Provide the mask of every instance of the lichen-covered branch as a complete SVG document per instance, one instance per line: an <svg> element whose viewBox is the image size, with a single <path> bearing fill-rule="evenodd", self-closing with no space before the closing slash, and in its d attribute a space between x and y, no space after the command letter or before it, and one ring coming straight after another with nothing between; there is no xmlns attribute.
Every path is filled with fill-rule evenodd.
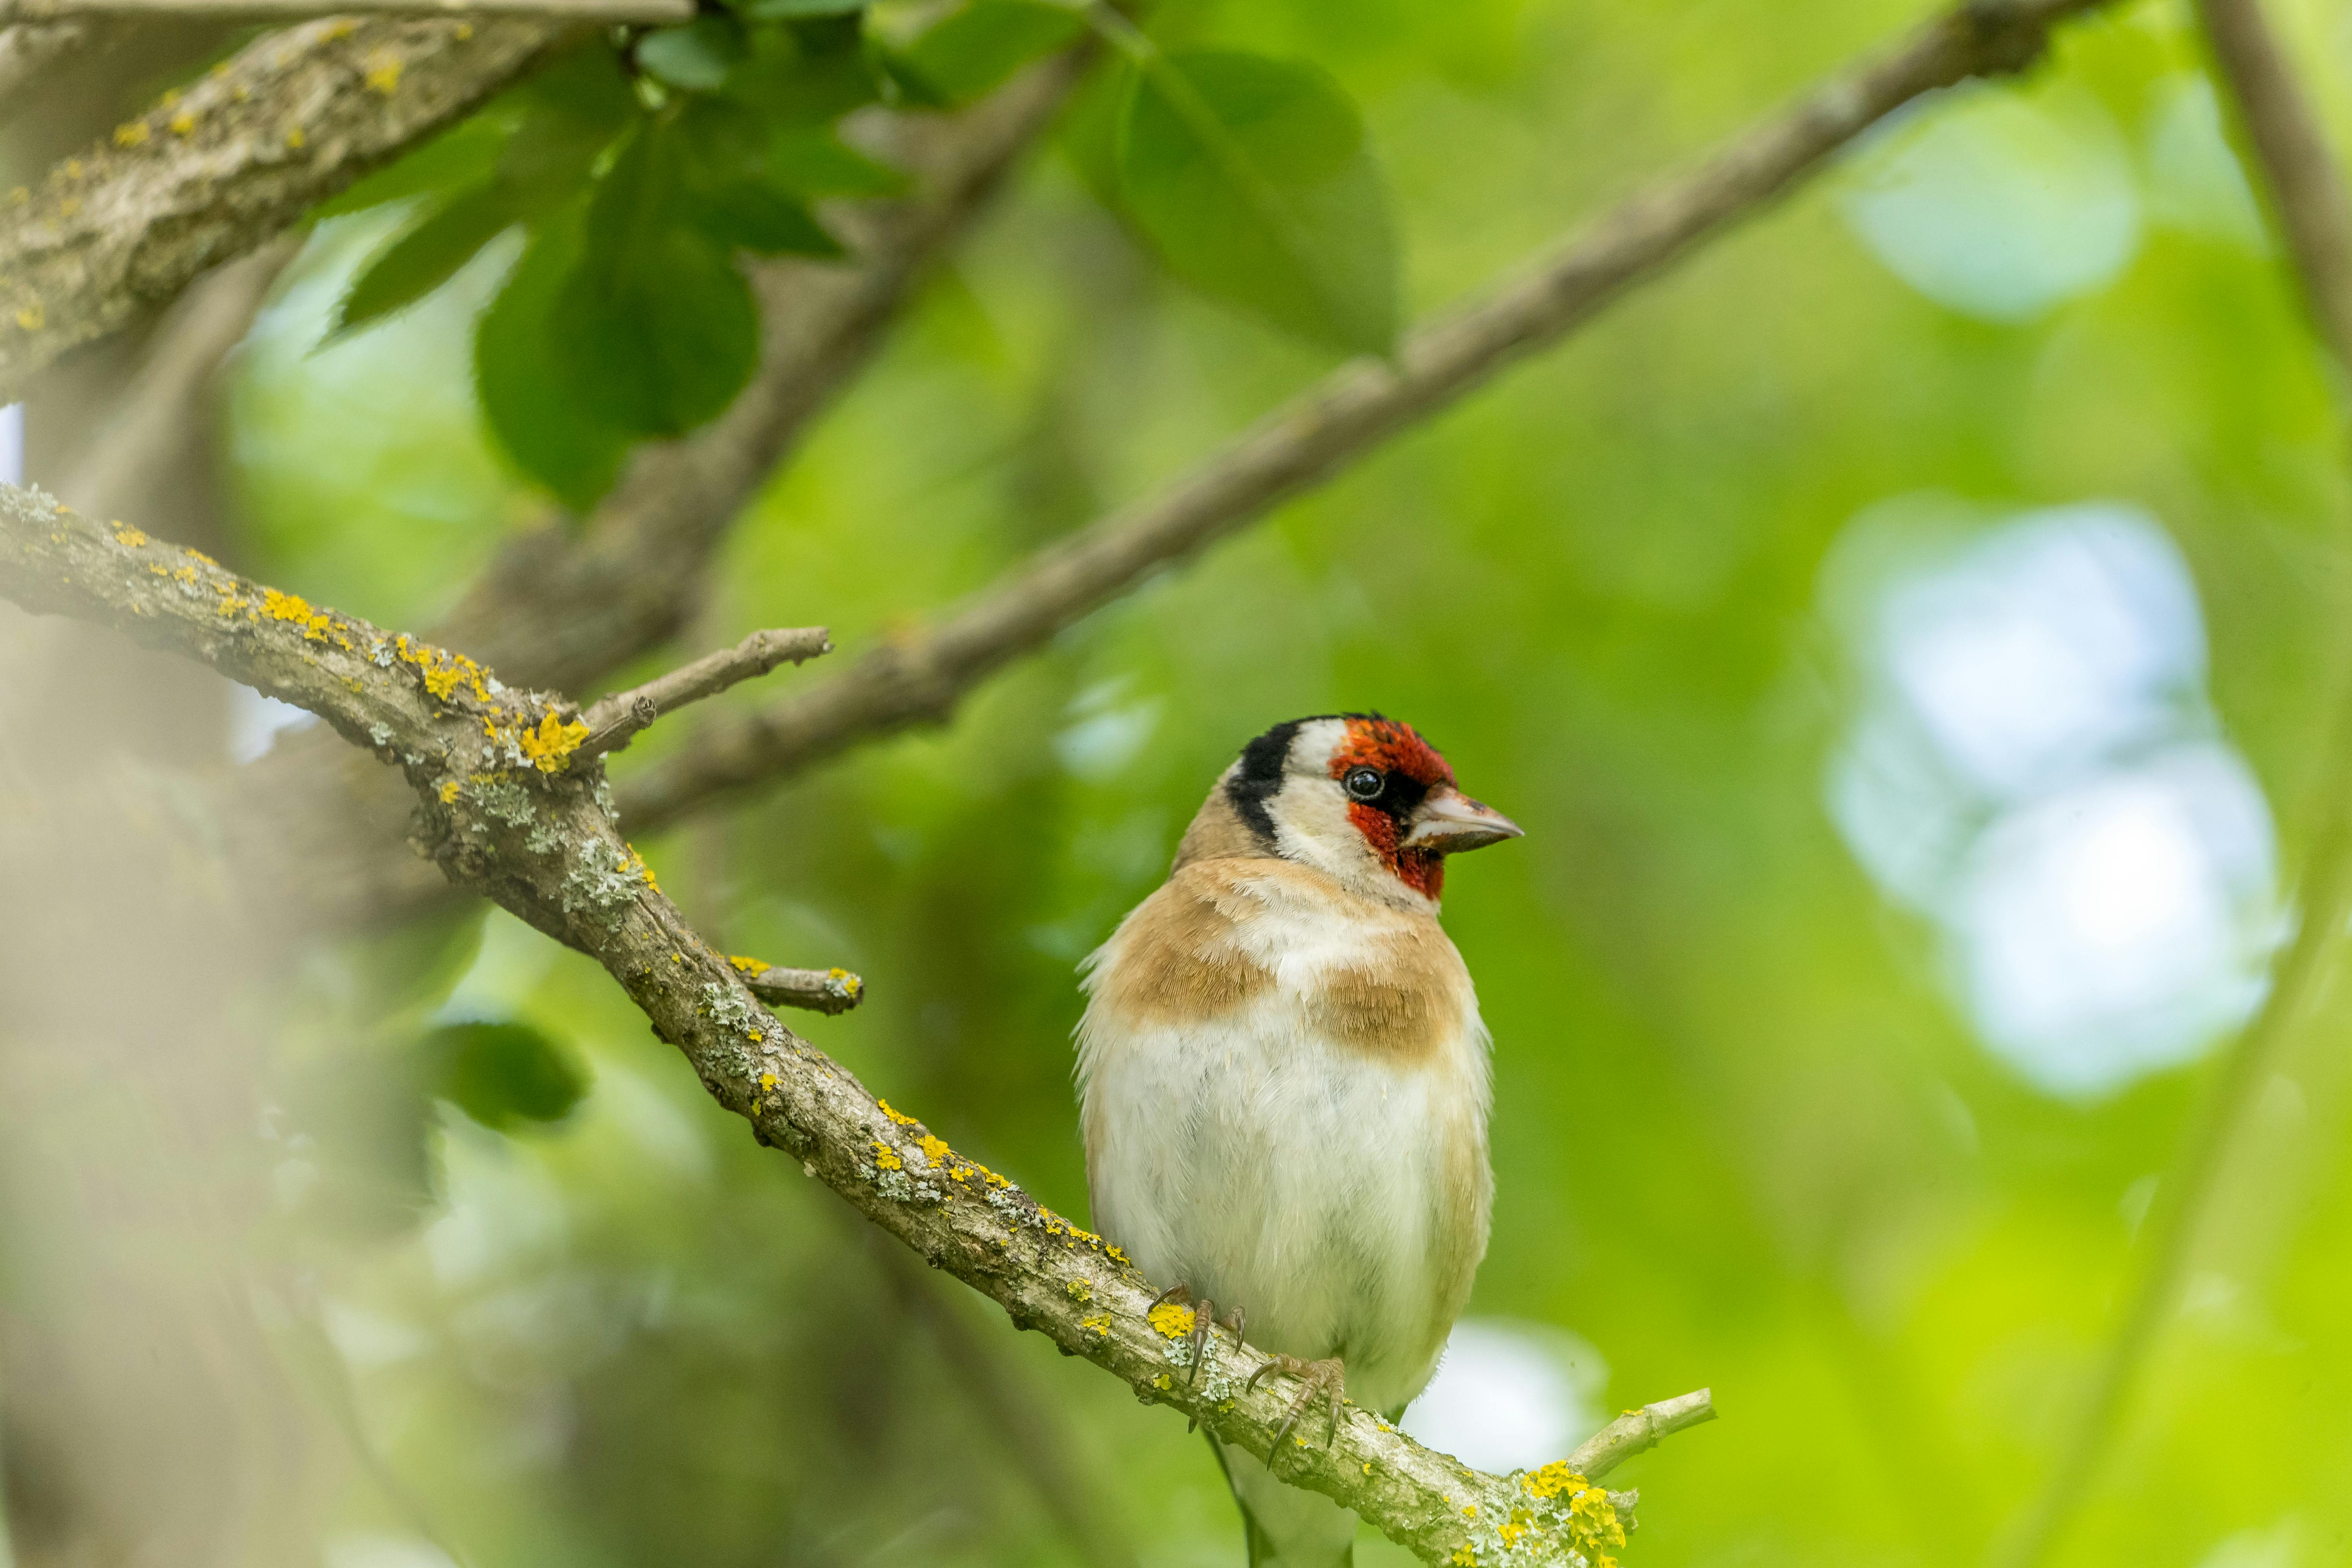
<svg viewBox="0 0 2352 1568"><path fill-rule="evenodd" d="M1928 23L1891 53L1832 78L1780 114L1746 132L1692 172L1634 196L1517 282L1412 332L1393 363L1357 360L1264 418L1166 491L1107 516L952 610L929 630L879 646L845 670L740 721L709 727L690 752L629 783L621 795L632 828L649 832L716 795L780 778L867 738L920 721L941 721L978 681L1100 606L1164 563L1204 546L1372 451L1390 436L1436 413L1516 361L1556 342L1622 293L1779 197L1860 133L1905 103L1971 77L2018 70L2040 56L2051 24L2106 0L1976 0Z"/></svg>
<svg viewBox="0 0 2352 1568"><path fill-rule="evenodd" d="M2278 951L2260 1007L2233 1042L2159 1186L2140 1237L2141 1267L2052 1466L2026 1509L2005 1533L1994 1560L2003 1568L2040 1568L2091 1495L2147 1363L2183 1295L2223 1173L2257 1126L2256 1110L2291 1038L2340 958L2347 916L2352 916L2352 682L2340 681L2323 721L2329 728L2306 822L2307 854L2294 886L2295 934ZM2352 384L2352 200L2314 109L2255 0L2199 0L2199 11L2236 116L2253 152L2258 178L2341 395ZM2352 403L2338 408L2352 432Z"/></svg>
<svg viewBox="0 0 2352 1568"><path fill-rule="evenodd" d="M541 20L358 20L340 16L260 37L203 79L118 127L108 140L55 166L39 184L0 195L0 403L22 396L29 378L71 347L116 329L143 307L167 300L206 268L252 248L396 153L475 108L570 37L573 24Z"/></svg>
<svg viewBox="0 0 2352 1568"><path fill-rule="evenodd" d="M635 688L607 695L589 706L580 716L590 731L577 750L583 758L620 750L661 716L768 673L784 662L798 664L832 651L833 646L824 627L756 630L732 648L718 650Z"/></svg>
<svg viewBox="0 0 2352 1568"><path fill-rule="evenodd" d="M452 878L602 964L721 1103L883 1230L1003 1306L1010 1317L1272 1464L1285 1479L1337 1499L1426 1560L1503 1567L1600 1557L1623 1534L1615 1500L1593 1482L1624 1456L1712 1411L1701 1393L1614 1425L1570 1463L1498 1479L1421 1447L1370 1413L1349 1405L1328 1432L1301 1431L1275 1446L1292 1394L1282 1378L1246 1387L1264 1358L1216 1333L1194 1365L1187 1310L1153 1304L1155 1289L1118 1252L874 1097L845 1069L783 1026L746 985L738 967L700 941L619 832L599 760L573 761L586 729L561 700L507 688L477 662L268 588L124 525L90 521L37 492L0 486L0 593L28 609L100 623L318 713L339 734L399 770L417 799L412 842Z"/></svg>
<svg viewBox="0 0 2352 1568"><path fill-rule="evenodd" d="M0 0L0 23L42 24L70 19L105 17L130 20L152 20L221 16L281 23L339 15L457 17L526 16L602 24L672 24L692 19L693 0Z"/></svg>

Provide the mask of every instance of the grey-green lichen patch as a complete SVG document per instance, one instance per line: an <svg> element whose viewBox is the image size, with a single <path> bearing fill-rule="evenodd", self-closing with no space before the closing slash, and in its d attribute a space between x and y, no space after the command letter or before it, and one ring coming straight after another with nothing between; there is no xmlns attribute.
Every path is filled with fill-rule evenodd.
<svg viewBox="0 0 2352 1568"><path fill-rule="evenodd" d="M633 852L625 854L608 840L596 837L580 846L574 862L557 889L560 907L566 915L592 915L608 925L616 922L620 914L649 882L643 858Z"/></svg>
<svg viewBox="0 0 2352 1568"><path fill-rule="evenodd" d="M533 826L537 821L537 813L530 795L521 784L511 779L488 775L476 775L463 785L463 793L487 815L509 827L520 828Z"/></svg>
<svg viewBox="0 0 2352 1568"><path fill-rule="evenodd" d="M718 982L707 982L701 989L705 1009L716 1022L734 1034L746 1037L755 1043L770 1038L780 1028L766 1015L753 1005L737 990Z"/></svg>

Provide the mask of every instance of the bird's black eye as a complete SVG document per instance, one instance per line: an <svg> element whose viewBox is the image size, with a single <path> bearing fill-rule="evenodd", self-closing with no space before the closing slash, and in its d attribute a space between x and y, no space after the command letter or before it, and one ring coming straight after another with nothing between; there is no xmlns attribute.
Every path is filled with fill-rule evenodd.
<svg viewBox="0 0 2352 1568"><path fill-rule="evenodd" d="M1349 771L1343 779L1343 788L1351 798L1360 801L1370 801L1378 797L1384 790L1385 777L1379 770L1367 766L1359 766Z"/></svg>

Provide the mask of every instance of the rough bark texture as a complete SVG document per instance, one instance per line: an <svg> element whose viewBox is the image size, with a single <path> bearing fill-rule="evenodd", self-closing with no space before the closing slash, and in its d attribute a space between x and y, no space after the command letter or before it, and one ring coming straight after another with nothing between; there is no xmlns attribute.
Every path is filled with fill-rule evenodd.
<svg viewBox="0 0 2352 1568"><path fill-rule="evenodd" d="M0 199L0 403L21 397L30 378L68 349L123 326L142 308L167 300L210 266L254 248L377 165L469 111L540 60L572 33L569 24L541 21L357 21L339 17L260 37L196 85L119 127L108 140L55 165L38 188L18 187Z"/></svg>
<svg viewBox="0 0 2352 1568"><path fill-rule="evenodd" d="M919 1121L877 1100L852 1075L769 1014L729 959L704 945L620 835L598 761L572 762L587 728L563 699L510 689L474 661L278 593L119 522L99 523L36 491L0 486L0 593L26 608L106 626L149 647L184 656L320 715L339 735L401 773L417 802L413 842L452 879L598 962L692 1067L712 1097L886 1232L1003 1307L1011 1319L1119 1377L1144 1400L1169 1405L1274 1466L1287 1480L1337 1499L1429 1563L1558 1563L1632 1499L1588 1484L1667 1434L1712 1417L1705 1391L1624 1415L1561 1463L1526 1476L1490 1477L1419 1446L1370 1412L1349 1405L1325 1437L1310 1421L1275 1449L1293 1394L1281 1376L1246 1387L1266 1358L1212 1334L1204 1366L1192 1365L1186 1311L1153 1306L1155 1289L1113 1247L931 1136Z"/></svg>
<svg viewBox="0 0 2352 1568"><path fill-rule="evenodd" d="M2105 0L1981 0L1931 21L1893 53L1830 80L1781 114L1744 134L1695 171L1631 199L1519 282L1411 334L1394 364L1355 361L1265 418L1167 491L1108 515L952 611L930 630L877 647L849 668L743 719L708 728L693 751L632 782L622 793L624 816L635 831L652 831L719 795L779 779L868 737L917 722L943 721L979 680L1115 597L1153 570L1256 519L1279 501L1334 475L1399 430L1430 416L1520 358L1555 343L1627 289L1688 254L1699 242L1769 205L1853 138L1900 106L1971 77L2019 70L2040 56L2051 24Z"/></svg>
<svg viewBox="0 0 2352 1568"><path fill-rule="evenodd" d="M672 24L690 20L694 14L692 0L0 0L0 23L42 25L71 19L102 17L137 21L193 16L227 16L257 21L289 22L337 15L394 16L446 18L521 16L550 18L564 22Z"/></svg>

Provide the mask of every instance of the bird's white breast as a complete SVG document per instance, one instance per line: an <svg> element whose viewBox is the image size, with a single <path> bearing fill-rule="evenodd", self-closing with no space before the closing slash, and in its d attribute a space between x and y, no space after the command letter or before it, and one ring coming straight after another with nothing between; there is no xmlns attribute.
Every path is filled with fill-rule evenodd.
<svg viewBox="0 0 2352 1568"><path fill-rule="evenodd" d="M1486 1040L1466 972L1433 917L1352 896L1318 870L1276 859L1216 859L1186 866L1125 921L1093 962L1078 1063L1095 1224L1156 1281L1246 1310L1251 1342L1306 1357L1341 1356L1352 1398L1379 1410L1397 1408L1424 1384L1484 1250L1488 1214Z"/></svg>

